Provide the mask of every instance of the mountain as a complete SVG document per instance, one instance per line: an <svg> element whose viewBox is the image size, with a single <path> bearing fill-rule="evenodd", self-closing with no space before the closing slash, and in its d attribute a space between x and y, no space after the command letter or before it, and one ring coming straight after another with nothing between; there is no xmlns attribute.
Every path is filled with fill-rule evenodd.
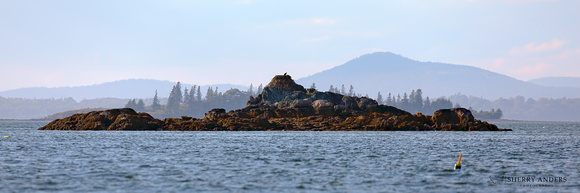
<svg viewBox="0 0 580 193"><path fill-rule="evenodd" d="M542 78L530 80L528 82L543 86L554 87L563 87L580 88L580 77L544 77L546 78Z"/></svg>
<svg viewBox="0 0 580 193"><path fill-rule="evenodd" d="M84 99L107 98L153 98L156 89L158 93L158 97L168 97L169 94L176 82L145 79L129 79L88 86L50 88L42 87L24 88L4 91L0 92L0 96L8 98L24 98L35 99L58 98L66 98L71 97L78 101ZM203 85L200 90L204 96L209 86L214 88L218 87L220 92L224 92L231 88L236 88L242 90L247 90L249 87L230 84L217 84L213 85ZM187 88L189 89L194 85L190 84L182 84L182 89Z"/></svg>
<svg viewBox="0 0 580 193"><path fill-rule="evenodd" d="M430 62L421 62L388 52L376 52L378 53L367 54L354 59L344 64L304 78L298 79L297 83L308 86L315 83L318 90L328 90L331 85L340 89L342 85L345 85L347 93L351 84L355 92L375 98L379 90L385 98L389 92L395 95L405 93L409 94L414 89L421 89L424 96L436 97L453 95L457 93L492 99L522 96L535 98L544 97L554 98L563 97L580 97L580 89L574 88L558 88L541 86L528 82L521 81L507 76L478 68L469 66Z"/></svg>

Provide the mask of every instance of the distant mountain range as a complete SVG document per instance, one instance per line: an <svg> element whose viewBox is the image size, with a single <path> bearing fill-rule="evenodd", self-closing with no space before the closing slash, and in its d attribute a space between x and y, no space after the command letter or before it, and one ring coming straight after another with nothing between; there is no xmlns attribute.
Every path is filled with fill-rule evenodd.
<svg viewBox="0 0 580 193"><path fill-rule="evenodd" d="M530 80L528 82L543 86L554 87L563 87L576 88L580 88L580 77L545 77L547 78L542 78Z"/></svg>
<svg viewBox="0 0 580 193"><path fill-rule="evenodd" d="M356 92L375 98L379 90L385 98L389 92L394 95L406 93L410 95L411 89L421 89L424 96L437 97L461 94L489 99L506 98L520 96L535 98L545 97L552 98L566 97L571 98L580 98L580 88L546 87L529 82L521 81L511 77L478 68L469 66L430 62L422 62L409 59L399 55L388 52L378 52L361 56L342 65L297 80L298 83L308 87L314 82L318 90L328 90L331 85L341 88L344 83L347 92L351 84Z"/></svg>
<svg viewBox="0 0 580 193"><path fill-rule="evenodd" d="M520 96L531 98L547 97L552 98L580 98L580 78L570 78L558 77L537 79L525 82L500 74L470 66L459 65L431 62L421 62L388 52L378 52L361 56L336 67L314 74L308 77L297 79L296 82L306 87L310 87L314 82L318 90L327 91L331 85L340 89L344 83L347 93L351 84L356 93L376 98L379 90L385 99L388 93L397 94L409 93L414 89L421 89L424 95L433 98L458 94L480 97L492 100L502 97L506 98ZM47 88L40 87L15 89L0 92L0 97L11 98L27 98L31 99L64 98L71 97L78 101L84 99L107 98L119 98L123 99L138 98L153 98L156 89L160 98L167 97L176 82L145 79L132 79L104 83L90 86ZM228 84L201 86L201 93L205 94L209 86L214 88L219 87L220 93L232 88L243 90L248 90L248 86ZM191 88L192 84L182 84L182 88ZM255 92L258 85L254 85Z"/></svg>
<svg viewBox="0 0 580 193"><path fill-rule="evenodd" d="M66 98L71 97L78 101L84 99L107 98L119 98L123 99L142 98L154 98L156 89L160 98L168 97L169 94L176 82L145 79L129 79L88 86L50 88L42 87L24 88L5 91L0 92L0 96L7 98L28 98L32 99L59 98ZM236 88L242 90L247 90L249 87L239 85L227 84L216 84L214 85L205 85L201 86L200 90L204 96L209 86L214 88L218 87L220 92L223 92L231 88ZM185 84L181 84L182 89L187 88L191 90L192 84Z"/></svg>

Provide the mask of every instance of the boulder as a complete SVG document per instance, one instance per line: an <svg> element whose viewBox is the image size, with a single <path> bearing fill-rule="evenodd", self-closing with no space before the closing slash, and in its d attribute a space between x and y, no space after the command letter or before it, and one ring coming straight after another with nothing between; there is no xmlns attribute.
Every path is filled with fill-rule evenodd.
<svg viewBox="0 0 580 193"><path fill-rule="evenodd" d="M334 109L333 110L334 105L330 102L326 100L322 99L321 99L314 101L312 104L312 106L316 113L320 114L329 113L333 111Z"/></svg>
<svg viewBox="0 0 580 193"><path fill-rule="evenodd" d="M212 121L216 121L227 116L226 111L225 109L221 108L215 108L217 109L213 109L208 112L204 114L204 119Z"/></svg>
<svg viewBox="0 0 580 193"><path fill-rule="evenodd" d="M453 108L451 109L441 109L436 111L431 118L433 126L439 130L454 131L511 131L511 129L500 129L495 125L480 121L475 119L470 110L463 108Z"/></svg>
<svg viewBox="0 0 580 193"><path fill-rule="evenodd" d="M474 117L471 112L470 110L463 108L454 108L450 109L442 109L435 111L432 117L432 120L435 124L439 125L443 123L450 124L461 124L466 126L475 121Z"/></svg>
<svg viewBox="0 0 580 193"><path fill-rule="evenodd" d="M356 98L357 102L357 104L358 108L363 109L370 109L375 107L379 104L378 103L376 100L365 97L360 97L362 98Z"/></svg>
<svg viewBox="0 0 580 193"><path fill-rule="evenodd" d="M290 107L292 108L296 108L307 107L312 106L313 101L312 98L306 98L308 99L295 100L291 103Z"/></svg>
<svg viewBox="0 0 580 193"><path fill-rule="evenodd" d="M150 115L146 113L141 113L137 114L119 114L115 120L106 130L157 130L161 128L163 124L158 120L154 118Z"/></svg>
<svg viewBox="0 0 580 193"><path fill-rule="evenodd" d="M163 123L159 120L146 113L138 113L129 108L123 108L119 109L111 109L103 111L95 111L83 114L77 114L61 119L55 120L45 126L40 128L39 130L157 130L163 128Z"/></svg>

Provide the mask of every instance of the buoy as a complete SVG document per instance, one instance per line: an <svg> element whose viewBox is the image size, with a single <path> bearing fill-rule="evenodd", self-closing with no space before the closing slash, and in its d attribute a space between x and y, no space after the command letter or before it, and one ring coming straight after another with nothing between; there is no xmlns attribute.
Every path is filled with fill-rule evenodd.
<svg viewBox="0 0 580 193"><path fill-rule="evenodd" d="M4 136L4 138L10 138L12 136Z"/></svg>
<svg viewBox="0 0 580 193"><path fill-rule="evenodd" d="M454 168L454 170L459 169L461 169L461 165L460 161L461 161L462 154L460 154L458 161L455 165Z"/></svg>

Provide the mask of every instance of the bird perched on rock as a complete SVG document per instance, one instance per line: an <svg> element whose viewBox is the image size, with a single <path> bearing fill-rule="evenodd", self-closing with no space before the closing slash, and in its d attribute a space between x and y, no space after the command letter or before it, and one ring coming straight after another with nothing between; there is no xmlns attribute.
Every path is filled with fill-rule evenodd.
<svg viewBox="0 0 580 193"><path fill-rule="evenodd" d="M285 77L287 74L287 72L285 72L284 75Z"/></svg>

